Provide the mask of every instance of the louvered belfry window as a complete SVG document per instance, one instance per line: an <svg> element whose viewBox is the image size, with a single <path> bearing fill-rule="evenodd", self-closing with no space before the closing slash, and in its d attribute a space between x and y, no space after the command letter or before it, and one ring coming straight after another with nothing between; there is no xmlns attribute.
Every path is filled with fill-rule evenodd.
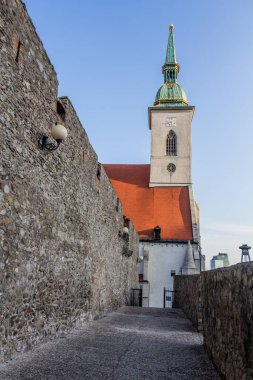
<svg viewBox="0 0 253 380"><path fill-rule="evenodd" d="M170 156L176 156L177 154L177 137L175 132L171 130L168 135L167 137L166 146L166 154Z"/></svg>

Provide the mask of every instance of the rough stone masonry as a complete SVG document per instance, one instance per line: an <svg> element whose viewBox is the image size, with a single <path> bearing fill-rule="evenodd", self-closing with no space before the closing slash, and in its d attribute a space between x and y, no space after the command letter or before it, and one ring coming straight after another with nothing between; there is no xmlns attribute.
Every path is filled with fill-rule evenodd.
<svg viewBox="0 0 253 380"><path fill-rule="evenodd" d="M0 0L0 336L1 358L8 358L60 333L68 328L80 325L83 320L89 319L122 305L129 295L130 288L136 286L137 272L138 236L132 225L129 226L130 234L128 239L121 234L123 220L122 207L102 167L98 164L97 157L80 122L68 98L57 99L58 84L56 74L21 0ZM37 144L41 133L50 134L50 128L56 122L64 123L68 131L68 139L54 152L42 151Z"/></svg>
<svg viewBox="0 0 253 380"><path fill-rule="evenodd" d="M243 263L228 267L204 272L200 275L190 276L176 276L174 286L176 292L175 301L178 307L182 308L186 315L194 322L192 323L199 326L202 321L203 327L204 343L208 354L219 371L223 378L230 380L253 380L253 266L253 262L250 263Z"/></svg>

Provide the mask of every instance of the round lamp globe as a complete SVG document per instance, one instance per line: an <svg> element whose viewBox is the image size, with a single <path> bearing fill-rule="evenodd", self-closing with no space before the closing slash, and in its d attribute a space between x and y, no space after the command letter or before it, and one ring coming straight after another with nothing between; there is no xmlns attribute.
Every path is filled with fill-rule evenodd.
<svg viewBox="0 0 253 380"><path fill-rule="evenodd" d="M59 124L54 124L56 125L53 125L51 132L52 137L56 140L64 140L66 139L68 134L67 130L63 125Z"/></svg>
<svg viewBox="0 0 253 380"><path fill-rule="evenodd" d="M123 227L123 234L128 235L129 233L129 229L127 227Z"/></svg>

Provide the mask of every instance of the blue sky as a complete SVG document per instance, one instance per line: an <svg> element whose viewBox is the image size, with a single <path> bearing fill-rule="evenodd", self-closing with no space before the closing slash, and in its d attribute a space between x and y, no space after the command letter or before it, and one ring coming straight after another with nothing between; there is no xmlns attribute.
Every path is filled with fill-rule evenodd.
<svg viewBox="0 0 253 380"><path fill-rule="evenodd" d="M161 68L164 62L168 35L169 24L174 23L177 57L180 67L179 82L185 90L191 105L196 106L192 129L194 193L200 208L203 253L207 255L207 267L211 257L219 252L228 252L231 264L240 261L239 244L244 243L253 244L253 204L252 200L253 178L253 116L252 96L253 80L253 0L221 0L183 0L179 1L161 0L82 0L25 0L27 8L58 75L59 85L59 95L67 95L74 105L100 161L104 163L148 163L150 151L150 133L148 127L147 108L153 104L156 92L163 82Z"/></svg>

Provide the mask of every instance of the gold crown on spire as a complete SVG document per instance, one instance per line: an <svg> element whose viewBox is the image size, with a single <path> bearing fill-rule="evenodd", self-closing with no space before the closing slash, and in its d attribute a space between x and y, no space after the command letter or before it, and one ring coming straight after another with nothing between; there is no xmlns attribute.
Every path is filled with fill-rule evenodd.
<svg viewBox="0 0 253 380"><path fill-rule="evenodd" d="M171 23L169 27L171 31L172 30L174 29L174 25L172 24Z"/></svg>

